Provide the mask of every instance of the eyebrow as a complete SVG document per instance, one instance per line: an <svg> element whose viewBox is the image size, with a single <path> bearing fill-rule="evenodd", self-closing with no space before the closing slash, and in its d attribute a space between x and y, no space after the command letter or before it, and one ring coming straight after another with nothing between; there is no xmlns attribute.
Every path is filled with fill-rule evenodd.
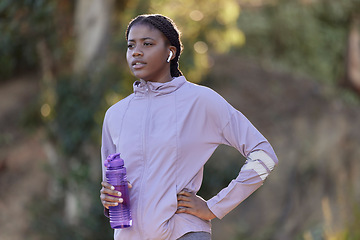
<svg viewBox="0 0 360 240"><path fill-rule="evenodd" d="M155 41L155 39L149 37L146 37L139 39L143 41L146 40L151 40ZM128 41L130 42L131 41L136 41L133 39L129 39Z"/></svg>

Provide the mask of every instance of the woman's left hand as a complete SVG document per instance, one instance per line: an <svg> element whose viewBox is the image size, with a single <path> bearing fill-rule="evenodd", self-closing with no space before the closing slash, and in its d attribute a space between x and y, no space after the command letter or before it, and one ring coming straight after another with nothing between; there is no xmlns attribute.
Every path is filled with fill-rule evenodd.
<svg viewBox="0 0 360 240"><path fill-rule="evenodd" d="M207 205L205 200L199 196L198 196L194 193L182 190L177 196L178 204L178 209L175 213L186 213L191 214L200 218L204 220L210 220L216 218L216 217L210 210Z"/></svg>

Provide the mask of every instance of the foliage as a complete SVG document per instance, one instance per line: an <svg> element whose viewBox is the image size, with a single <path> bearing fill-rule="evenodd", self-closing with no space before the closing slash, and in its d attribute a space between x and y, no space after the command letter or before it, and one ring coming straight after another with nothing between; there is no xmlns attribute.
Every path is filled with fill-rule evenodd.
<svg viewBox="0 0 360 240"><path fill-rule="evenodd" d="M282 0L277 4L266 5L261 8L256 8L244 9L239 20L239 25L247 37L246 46L240 51L248 56L251 56L266 62L274 64L282 68L287 69L315 77L327 83L333 84L337 83L344 74L347 34L350 18L360 6L358 0L332 1L315 1L306 4L305 1L299 1L295 0L287 1Z"/></svg>
<svg viewBox="0 0 360 240"><path fill-rule="evenodd" d="M2 0L0 3L0 30L1 34L0 41L0 79L5 80L19 71L22 71L36 68L38 64L38 60L36 52L36 47L37 41L41 38L49 40L54 38L53 32L54 24L52 15L53 15L55 8L54 1L38 0L15 1L9 0Z"/></svg>
<svg viewBox="0 0 360 240"><path fill-rule="evenodd" d="M93 201L98 200L98 187L92 182L83 185L88 191L88 199L91 203L91 208L87 212L83 212L80 217L79 222L75 228L74 225L68 223L64 217L63 218L64 199L49 200L45 202L43 199L34 199L33 203L29 206L29 210L32 214L33 219L31 222L32 229L38 233L37 239L47 240L48 239L70 239L74 240L91 239L96 240L111 239L113 235L113 232L108 223L106 218L103 214L103 209L99 203Z"/></svg>
<svg viewBox="0 0 360 240"><path fill-rule="evenodd" d="M35 230L39 232L41 239L98 239L111 238L112 232L107 219L103 214L103 209L99 201L100 179L94 175L93 169L97 169L100 176L100 158L99 148L94 152L90 146L94 145L99 146L99 137L101 130L101 125L104 112L108 105L113 99L106 96L113 91L122 92L112 86L120 74L116 69L110 67L101 72L81 75L65 74L58 76L55 87L56 99L55 104L51 107L51 114L42 117L48 128L50 141L57 147L56 152L58 160L49 165L47 169L57 190L56 194L50 192L48 199L36 199L30 208L33 218L32 225ZM78 216L75 223L69 222L65 215L66 198L70 192L76 197ZM98 168L92 165L99 164Z"/></svg>
<svg viewBox="0 0 360 240"><path fill-rule="evenodd" d="M324 222L322 225L318 225L313 227L302 234L302 236L299 236L295 239L304 240L323 240L321 239L328 240L354 240L359 239L360 235L360 231L358 227L360 223L360 209L358 203L354 202L352 209L353 209L353 217L349 218L349 219L345 226L341 226L333 223L333 219L329 219L329 217L325 217ZM325 216L330 216L333 214L329 208L324 208L323 206L323 211Z"/></svg>
<svg viewBox="0 0 360 240"><path fill-rule="evenodd" d="M54 109L54 114L52 122L51 120L52 133L63 153L70 156L76 154L84 142L84 139L89 139L91 136L91 131L97 126L94 117L94 111L98 110L101 105L104 94L105 82L103 79L98 79L93 76L77 76L73 75L71 76L60 77L57 82L56 91L57 100Z"/></svg>

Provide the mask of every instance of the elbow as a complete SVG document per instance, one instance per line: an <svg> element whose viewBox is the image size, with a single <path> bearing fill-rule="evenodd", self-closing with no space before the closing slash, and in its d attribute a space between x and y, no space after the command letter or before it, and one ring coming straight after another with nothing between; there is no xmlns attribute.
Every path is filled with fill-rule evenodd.
<svg viewBox="0 0 360 240"><path fill-rule="evenodd" d="M250 168L256 172L260 177L263 181L264 181L271 172L278 164L278 160L276 156L272 157L264 151L260 150L258 150L250 153L247 158L247 162L246 164L248 168Z"/></svg>

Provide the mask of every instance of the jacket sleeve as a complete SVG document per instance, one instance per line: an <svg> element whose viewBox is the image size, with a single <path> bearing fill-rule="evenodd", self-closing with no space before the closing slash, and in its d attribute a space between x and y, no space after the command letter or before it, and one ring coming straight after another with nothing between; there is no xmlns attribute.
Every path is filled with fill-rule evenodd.
<svg viewBox="0 0 360 240"><path fill-rule="evenodd" d="M106 181L106 178L105 173L106 169L104 165L104 162L109 154L111 154L115 153L116 149L116 147L113 142L110 132L111 131L110 126L110 122L111 120L109 116L109 111L108 111L105 116L103 124L102 133L101 155L102 177L102 181ZM105 208L104 209L104 215L108 217L109 217L109 210Z"/></svg>
<svg viewBox="0 0 360 240"><path fill-rule="evenodd" d="M220 191L217 195L207 201L207 204L210 210L220 219L224 217L224 216L238 205L262 185L268 175L274 168L278 161L274 150L266 139L250 122L243 114L235 109L233 109L228 122L222 130L222 143L234 147L247 159L245 163L242 167L239 174L236 179L232 180L228 186Z"/></svg>

